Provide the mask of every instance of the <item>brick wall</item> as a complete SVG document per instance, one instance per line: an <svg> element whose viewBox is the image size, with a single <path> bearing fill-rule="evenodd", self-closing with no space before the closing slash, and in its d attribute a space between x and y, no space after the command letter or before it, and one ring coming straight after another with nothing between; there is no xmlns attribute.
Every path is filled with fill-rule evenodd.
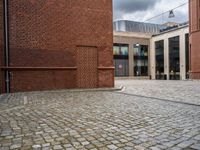
<svg viewBox="0 0 200 150"><path fill-rule="evenodd" d="M113 67L112 44L112 0L45 0L41 1L35 0L19 0L15 1L9 1L9 7L10 51L10 67L32 67L31 71L26 69L18 70L11 70L11 91L14 92L22 91L43 90L53 89L74 88L78 87L77 82L77 70L59 70L58 67L77 67L77 46L95 46L98 50L98 67L105 68L105 73L99 73L99 83L100 87L112 87L114 84L114 79L112 75L108 74L108 68L110 68L109 72L112 74L113 70L111 67ZM56 70L48 69L50 70L33 70L34 67L57 67Z"/></svg>
<svg viewBox="0 0 200 150"><path fill-rule="evenodd" d="M191 73L190 75L191 79L200 79L200 46L199 42L200 36L200 31L196 32L195 32L190 35L191 52L191 58L190 56L191 62L190 60L191 64Z"/></svg>
<svg viewBox="0 0 200 150"><path fill-rule="evenodd" d="M190 48L191 46L190 53L190 71L191 69L190 78L193 79L200 79L200 46L199 42L200 36L200 0L191 0L189 1L190 19Z"/></svg>

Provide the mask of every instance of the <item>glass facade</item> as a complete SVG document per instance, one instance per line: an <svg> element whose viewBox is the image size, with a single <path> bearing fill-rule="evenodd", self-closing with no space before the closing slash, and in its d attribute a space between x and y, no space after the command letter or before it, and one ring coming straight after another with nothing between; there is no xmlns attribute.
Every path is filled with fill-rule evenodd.
<svg viewBox="0 0 200 150"><path fill-rule="evenodd" d="M186 48L185 46L186 53L185 51L186 56L186 60L185 58L186 62L186 79L189 79L189 34L185 34L185 40L186 46L185 44Z"/></svg>
<svg viewBox="0 0 200 150"><path fill-rule="evenodd" d="M155 54L156 56L155 55L156 59L156 79L166 79L166 76L164 74L164 40L160 40L162 41L156 41L155 44Z"/></svg>
<svg viewBox="0 0 200 150"><path fill-rule="evenodd" d="M134 44L134 76L148 76L148 45L144 45Z"/></svg>
<svg viewBox="0 0 200 150"><path fill-rule="evenodd" d="M180 78L180 51L179 40L179 36L177 36L175 37L169 38L169 68L170 80L179 80Z"/></svg>
<svg viewBox="0 0 200 150"><path fill-rule="evenodd" d="M128 55L129 49L129 45L127 44L114 44L113 49L114 60L115 70L115 76L118 77L129 76L129 59Z"/></svg>

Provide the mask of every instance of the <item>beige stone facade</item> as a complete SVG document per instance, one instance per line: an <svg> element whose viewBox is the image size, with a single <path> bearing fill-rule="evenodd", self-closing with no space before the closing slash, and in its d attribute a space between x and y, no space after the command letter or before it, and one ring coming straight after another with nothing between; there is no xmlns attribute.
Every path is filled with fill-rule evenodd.
<svg viewBox="0 0 200 150"><path fill-rule="evenodd" d="M136 44L143 45L147 45L148 47L148 74L146 78L156 79L156 63L155 42L163 40L164 42L164 74L166 77L166 79L172 79L170 78L169 51L169 39L175 37L179 37L179 57L180 61L179 63L180 71L178 74L180 80L185 80L187 77L187 71L186 66L188 66L186 59L186 58L190 56L186 56L186 49L187 45L186 40L186 36L189 32L189 28L187 25L175 29L173 30L166 31L157 35L154 35L142 33L114 32L114 44L127 44L128 46L128 57L129 67L128 65L129 71L129 77L135 77L134 70L134 46L132 45Z"/></svg>
<svg viewBox="0 0 200 150"><path fill-rule="evenodd" d="M128 32L114 32L114 44L128 44L129 46L129 52L128 50L129 58L129 76L132 77L134 76L134 56L133 58L134 54L134 44L136 44L147 45L149 49L150 45L150 43L151 35L149 34L140 33ZM150 69L148 72L148 75L150 75Z"/></svg>
<svg viewBox="0 0 200 150"><path fill-rule="evenodd" d="M185 35L188 34L189 30L188 26L187 26L174 30L160 34L152 37L151 40L150 60L151 72L152 79L156 79L156 67L155 61L156 63L155 56L155 42L157 41L164 40L164 74L168 75L167 76L167 79L170 79L169 59L169 38L175 37L179 36L179 40L180 60L180 78L181 80L185 80L186 78L186 58L186 48Z"/></svg>

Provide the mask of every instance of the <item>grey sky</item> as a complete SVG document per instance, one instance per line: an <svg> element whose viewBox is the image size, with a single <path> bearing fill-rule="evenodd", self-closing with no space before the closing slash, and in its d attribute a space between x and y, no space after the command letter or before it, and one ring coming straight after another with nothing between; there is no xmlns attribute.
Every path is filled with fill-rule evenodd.
<svg viewBox="0 0 200 150"><path fill-rule="evenodd" d="M145 21L148 19L161 13L167 11L176 7L184 3L189 2L186 0L113 0L114 17L113 15L114 20L122 20L120 19L128 20L141 21ZM151 20L148 22L157 23L162 23L174 21L175 22L184 22L188 20L188 4L179 8L174 11L175 15L175 17L173 18L168 18L168 14L165 14L157 18Z"/></svg>

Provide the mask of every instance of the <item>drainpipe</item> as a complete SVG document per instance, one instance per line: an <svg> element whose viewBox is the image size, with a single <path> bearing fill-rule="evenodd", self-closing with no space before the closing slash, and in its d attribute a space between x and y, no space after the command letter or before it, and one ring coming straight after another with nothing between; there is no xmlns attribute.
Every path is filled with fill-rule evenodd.
<svg viewBox="0 0 200 150"><path fill-rule="evenodd" d="M4 48L5 62L5 66L8 67L9 67L9 34L8 29L9 31L8 18L8 0L4 0ZM10 93L10 79L9 72L6 68L5 77L6 93Z"/></svg>

